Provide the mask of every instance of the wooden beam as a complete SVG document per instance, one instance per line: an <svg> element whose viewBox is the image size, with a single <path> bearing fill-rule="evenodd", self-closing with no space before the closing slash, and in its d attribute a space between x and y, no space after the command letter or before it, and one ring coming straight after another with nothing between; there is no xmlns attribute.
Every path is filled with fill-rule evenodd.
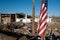
<svg viewBox="0 0 60 40"><path fill-rule="evenodd" d="M34 2L34 0L32 0L32 34L35 34L34 26L35 14Z"/></svg>

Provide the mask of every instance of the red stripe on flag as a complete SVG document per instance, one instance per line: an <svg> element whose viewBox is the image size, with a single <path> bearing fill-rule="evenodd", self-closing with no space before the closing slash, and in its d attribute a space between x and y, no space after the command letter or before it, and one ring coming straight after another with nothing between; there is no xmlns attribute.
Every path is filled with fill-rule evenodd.
<svg viewBox="0 0 60 40"><path fill-rule="evenodd" d="M43 19L44 20L39 21L39 25L40 25L46 20L47 16Z"/></svg>
<svg viewBox="0 0 60 40"><path fill-rule="evenodd" d="M45 27L47 23L45 23L40 29L39 27L38 33Z"/></svg>
<svg viewBox="0 0 60 40"><path fill-rule="evenodd" d="M42 32L44 33L40 33L42 34L38 36L42 37L40 38L44 37L46 30L46 29Z"/></svg>
<svg viewBox="0 0 60 40"><path fill-rule="evenodd" d="M42 8L40 13L42 13L44 11L45 7L45 4L43 8Z"/></svg>
<svg viewBox="0 0 60 40"><path fill-rule="evenodd" d="M44 15L47 11L47 8L42 14L42 18Z"/></svg>

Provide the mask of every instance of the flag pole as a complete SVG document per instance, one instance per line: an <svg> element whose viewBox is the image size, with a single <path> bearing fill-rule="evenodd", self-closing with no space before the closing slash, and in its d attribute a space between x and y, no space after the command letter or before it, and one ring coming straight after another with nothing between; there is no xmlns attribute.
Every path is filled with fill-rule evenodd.
<svg viewBox="0 0 60 40"><path fill-rule="evenodd" d="M32 34L35 34L34 26L35 14L34 2L34 0L32 0Z"/></svg>

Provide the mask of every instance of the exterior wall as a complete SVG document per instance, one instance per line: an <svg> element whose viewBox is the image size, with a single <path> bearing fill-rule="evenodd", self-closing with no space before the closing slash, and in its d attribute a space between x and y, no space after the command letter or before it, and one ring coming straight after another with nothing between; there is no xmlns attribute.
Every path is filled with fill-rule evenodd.
<svg viewBox="0 0 60 40"><path fill-rule="evenodd" d="M8 23L12 22L11 21L10 17L4 17L6 18L2 18L4 24Z"/></svg>
<svg viewBox="0 0 60 40"><path fill-rule="evenodd" d="M47 18L47 23L51 23L52 22L52 18ZM38 22L39 19L37 18L35 18L35 22Z"/></svg>
<svg viewBox="0 0 60 40"><path fill-rule="evenodd" d="M36 19L33 21L38 22L38 18L34 18Z"/></svg>
<svg viewBox="0 0 60 40"><path fill-rule="evenodd" d="M20 22L22 19L23 18L16 18L16 22Z"/></svg>
<svg viewBox="0 0 60 40"><path fill-rule="evenodd" d="M31 18L23 19L25 18L16 18L16 22L20 22L22 19L22 22L27 23L31 22ZM51 23L52 22L52 18L48 18L47 21L47 23ZM37 18L36 17L34 21L37 22L38 22L39 19Z"/></svg>
<svg viewBox="0 0 60 40"><path fill-rule="evenodd" d="M33 20L30 18L25 19L23 18L16 18L16 22L20 22L22 19L22 22L27 23L29 23ZM38 22L38 18L34 18L36 19L33 21Z"/></svg>
<svg viewBox="0 0 60 40"><path fill-rule="evenodd" d="M16 18L16 22L20 22L22 20L23 23L30 23L31 21L30 17L29 19L27 18L28 19L20 18Z"/></svg>
<svg viewBox="0 0 60 40"><path fill-rule="evenodd" d="M52 18L47 17L49 18L47 18L47 23L51 23L52 22Z"/></svg>
<svg viewBox="0 0 60 40"><path fill-rule="evenodd" d="M30 23L31 21L31 19L23 19L22 22L25 23Z"/></svg>

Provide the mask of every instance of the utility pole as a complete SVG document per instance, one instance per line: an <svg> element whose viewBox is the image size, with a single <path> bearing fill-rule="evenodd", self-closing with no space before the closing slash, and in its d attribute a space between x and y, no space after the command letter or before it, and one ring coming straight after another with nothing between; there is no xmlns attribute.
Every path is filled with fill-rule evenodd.
<svg viewBox="0 0 60 40"><path fill-rule="evenodd" d="M15 21L16 23L17 14L16 12L15 17Z"/></svg>
<svg viewBox="0 0 60 40"><path fill-rule="evenodd" d="M35 21L34 23L35 17L35 9L34 4L34 0L32 0L32 34L35 34L34 26L35 27L34 25Z"/></svg>
<svg viewBox="0 0 60 40"><path fill-rule="evenodd" d="M11 17L11 13L10 16L10 24L12 22Z"/></svg>
<svg viewBox="0 0 60 40"><path fill-rule="evenodd" d="M1 22L2 19L1 18L1 13L0 16L0 24Z"/></svg>

